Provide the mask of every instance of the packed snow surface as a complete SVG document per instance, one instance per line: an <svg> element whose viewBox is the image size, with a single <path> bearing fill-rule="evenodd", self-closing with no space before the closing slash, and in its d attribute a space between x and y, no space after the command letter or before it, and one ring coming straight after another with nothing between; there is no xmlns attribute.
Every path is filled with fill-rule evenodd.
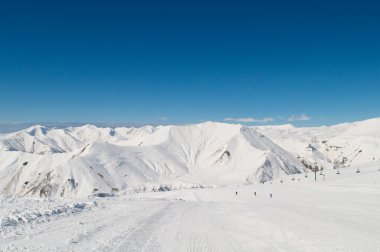
<svg viewBox="0 0 380 252"><path fill-rule="evenodd" d="M357 174L357 167L348 167L338 174L333 170L325 172L324 176L317 173L317 181L314 181L314 174L286 176L264 184L210 188L184 189L164 192L124 193L110 197L93 197L78 199L42 199L14 198L2 200L0 210L0 251L237 251L364 251L368 252L380 250L380 200L380 162L361 165Z"/></svg>

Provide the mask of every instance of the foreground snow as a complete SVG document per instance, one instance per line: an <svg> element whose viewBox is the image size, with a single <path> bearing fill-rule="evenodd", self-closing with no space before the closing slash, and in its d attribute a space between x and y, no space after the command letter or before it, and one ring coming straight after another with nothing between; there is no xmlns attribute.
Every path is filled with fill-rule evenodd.
<svg viewBox="0 0 380 252"><path fill-rule="evenodd" d="M380 251L380 245L380 180L379 161L360 166L360 173L356 173L357 167L344 168L339 176L334 169L326 172L324 181L322 176L317 173L318 181L314 182L314 174L309 174L306 179L304 174L283 177L266 184L197 189L186 189L166 192L126 194L108 198L52 199L37 200L21 198L2 199L0 209L0 250L9 251L181 251Z"/></svg>

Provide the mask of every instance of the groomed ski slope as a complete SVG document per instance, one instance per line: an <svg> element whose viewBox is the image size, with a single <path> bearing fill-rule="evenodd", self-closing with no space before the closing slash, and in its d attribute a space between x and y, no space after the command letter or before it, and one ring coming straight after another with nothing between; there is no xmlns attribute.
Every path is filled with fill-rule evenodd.
<svg viewBox="0 0 380 252"><path fill-rule="evenodd" d="M380 162L373 162L360 165L360 173L356 173L358 167L354 166L342 169L339 175L333 170L325 171L325 181L322 175L317 174L317 182L314 181L314 174L309 173L307 179L304 174L284 176L270 183L242 186L233 186L203 189L190 189L165 192L125 194L107 198L57 199L41 199L37 200L22 198L2 199L0 209L1 226L0 233L0 250L5 251L345 251L380 251Z"/></svg>

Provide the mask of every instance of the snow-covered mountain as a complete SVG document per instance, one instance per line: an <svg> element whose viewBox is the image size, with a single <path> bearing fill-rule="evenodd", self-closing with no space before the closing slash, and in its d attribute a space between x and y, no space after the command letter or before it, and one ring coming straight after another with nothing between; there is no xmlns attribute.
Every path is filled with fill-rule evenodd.
<svg viewBox="0 0 380 252"><path fill-rule="evenodd" d="M295 155L299 160L309 167L316 167L322 169L342 168L369 162L380 160L380 118L367 120L358 122L341 124L328 127L300 128L296 128L291 125L252 127L268 137L279 146Z"/></svg>
<svg viewBox="0 0 380 252"><path fill-rule="evenodd" d="M152 189L163 190L179 187L192 187L264 182L280 176L306 172L313 168L324 169L343 168L351 165L380 160L380 118L366 121L320 128L296 128L290 125L253 127L239 125L210 122L186 126L166 126L134 128L99 128L89 125L59 129L36 126L14 133L0 135L0 194L7 196L57 196L68 197L84 196L96 193L111 193L126 190L135 190Z"/></svg>

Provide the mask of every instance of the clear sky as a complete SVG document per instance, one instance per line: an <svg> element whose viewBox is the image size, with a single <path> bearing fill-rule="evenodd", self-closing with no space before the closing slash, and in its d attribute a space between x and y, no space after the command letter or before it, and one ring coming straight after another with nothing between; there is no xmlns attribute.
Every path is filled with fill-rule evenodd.
<svg viewBox="0 0 380 252"><path fill-rule="evenodd" d="M0 6L0 123L53 122L146 123L195 123L206 120L233 122L243 122L251 125L292 123L301 126L331 124L380 116L380 1L253 1L180 1L78 1L58 1L2 0Z"/></svg>

